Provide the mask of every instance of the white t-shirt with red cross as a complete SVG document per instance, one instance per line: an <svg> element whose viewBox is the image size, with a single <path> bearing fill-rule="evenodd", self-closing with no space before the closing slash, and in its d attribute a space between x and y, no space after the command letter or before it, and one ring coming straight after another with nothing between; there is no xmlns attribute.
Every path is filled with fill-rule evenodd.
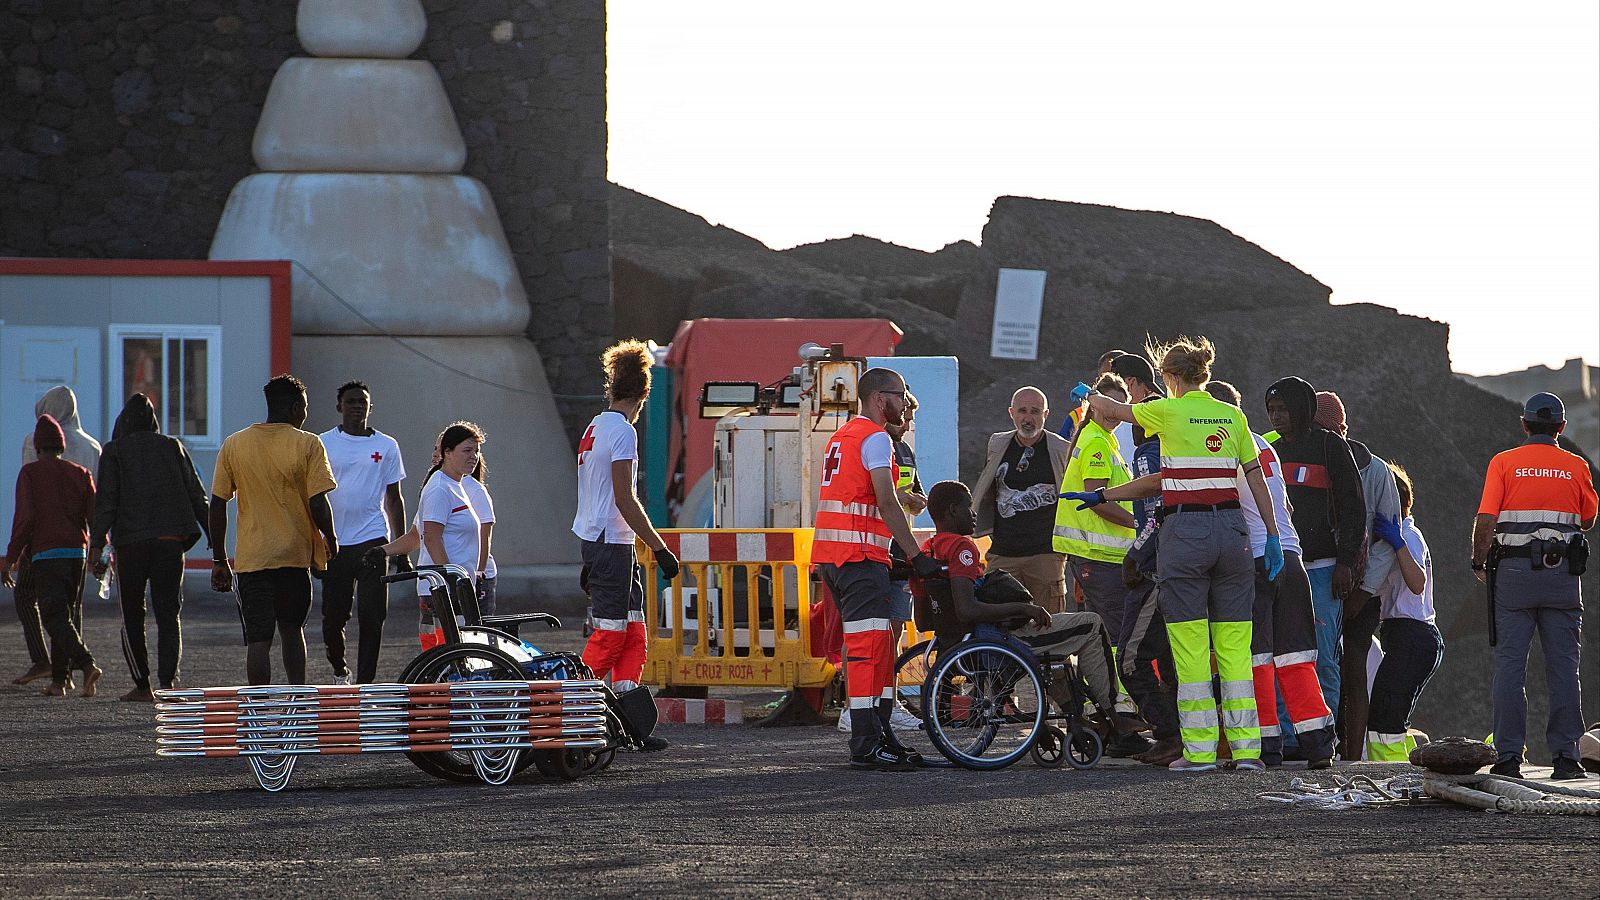
<svg viewBox="0 0 1600 900"><path fill-rule="evenodd" d="M464 485L440 471L434 473L423 488L415 521L419 532L425 532L425 523L437 523L443 526L442 544L449 563L462 566L472 573L477 573L480 544L480 524ZM430 565L434 563L424 542L418 558L418 565ZM425 580L418 579L418 594L426 594L431 591Z"/></svg>
<svg viewBox="0 0 1600 900"><path fill-rule="evenodd" d="M625 416L615 410L606 410L595 417L587 427L580 441L578 455L578 503L572 531L584 541L603 541L610 544L632 544L636 537L616 506L612 478L612 464L617 461L637 461L637 432Z"/></svg>
<svg viewBox="0 0 1600 900"><path fill-rule="evenodd" d="M1258 458L1269 493L1272 499L1275 522L1279 532L1281 549L1286 553L1299 554L1303 551L1290 514L1282 466L1270 444L1259 435L1251 433L1259 452ZM1237 486L1241 506L1249 528L1249 536L1253 557L1264 557L1267 535L1266 528L1246 479L1242 473L1237 476Z"/></svg>
<svg viewBox="0 0 1600 900"><path fill-rule="evenodd" d="M327 495L333 514L335 529L341 545L351 545L376 539L386 540L390 537L384 509L384 498L388 486L403 481L406 476L398 443L390 436L373 428L371 436L352 435L336 427L319 435L338 487Z"/></svg>

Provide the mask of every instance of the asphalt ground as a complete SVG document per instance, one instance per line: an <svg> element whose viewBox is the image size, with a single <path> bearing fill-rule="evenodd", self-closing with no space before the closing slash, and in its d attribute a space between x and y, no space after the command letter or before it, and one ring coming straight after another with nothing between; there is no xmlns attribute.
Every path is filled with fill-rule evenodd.
<svg viewBox="0 0 1600 900"><path fill-rule="evenodd" d="M661 755L625 755L606 773L565 784L528 772L502 787L438 782L397 755L303 759L284 793L261 792L240 759L157 759L152 708L115 699L130 685L119 650L120 620L111 604L100 602L87 610L88 640L106 674L98 698L44 698L40 684L11 686L27 661L13 624L0 644L0 897L351 895L615 896L635 894L1037 896L1596 896L1596 819L1490 814L1446 805L1323 812L1265 802L1258 793L1285 787L1304 771L1183 775L1124 765L1083 772L1039 769L1027 761L996 774L947 769L865 774L845 768L844 736L830 727L663 726L672 748ZM238 625L230 604L199 596L186 608L186 686L237 684L244 673ZM409 613L395 612L381 672L391 676L413 653ZM313 612L310 680L328 675ZM542 640L550 647L575 647L581 638L573 629ZM1384 776L1410 767L1360 766L1335 769Z"/></svg>

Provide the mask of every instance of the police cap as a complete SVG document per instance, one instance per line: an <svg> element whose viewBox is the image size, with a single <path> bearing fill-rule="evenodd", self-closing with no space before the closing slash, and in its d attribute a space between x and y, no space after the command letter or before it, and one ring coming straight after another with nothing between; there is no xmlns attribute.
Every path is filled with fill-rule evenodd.
<svg viewBox="0 0 1600 900"><path fill-rule="evenodd" d="M1564 423L1564 407L1561 399L1552 393L1541 392L1532 396L1526 401L1523 413L1523 419L1531 423L1554 424Z"/></svg>

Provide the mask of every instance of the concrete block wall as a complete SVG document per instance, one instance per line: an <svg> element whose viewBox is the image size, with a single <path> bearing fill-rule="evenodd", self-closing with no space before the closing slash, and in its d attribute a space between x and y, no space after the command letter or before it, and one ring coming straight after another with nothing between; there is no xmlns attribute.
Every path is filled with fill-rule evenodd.
<svg viewBox="0 0 1600 900"><path fill-rule="evenodd" d="M295 2L284 0L8 0L0 18L0 255L204 259L229 190L254 170L250 144L272 76L285 59L303 53L295 36ZM465 173L485 182L495 199L537 323L561 322L530 329L555 394L596 395L601 384L594 358L612 338L605 120L605 24L603 0L425 0L429 32L416 56L435 63L468 145ZM558 402L570 442L593 413L595 401Z"/></svg>

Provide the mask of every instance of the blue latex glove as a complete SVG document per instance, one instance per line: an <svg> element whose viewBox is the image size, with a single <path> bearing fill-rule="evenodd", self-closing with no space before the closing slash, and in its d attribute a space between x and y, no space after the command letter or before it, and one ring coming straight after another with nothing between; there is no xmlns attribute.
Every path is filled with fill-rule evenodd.
<svg viewBox="0 0 1600 900"><path fill-rule="evenodd" d="M1280 537L1276 535L1268 535L1266 539L1265 552L1265 558L1268 580L1275 580L1282 570L1285 563Z"/></svg>
<svg viewBox="0 0 1600 900"><path fill-rule="evenodd" d="M1403 548L1405 544L1398 519L1392 517L1387 519L1380 517L1374 520L1372 529L1374 536L1384 541L1394 548L1397 552Z"/></svg>
<svg viewBox="0 0 1600 900"><path fill-rule="evenodd" d="M1070 405L1075 406L1081 405L1086 399L1091 391L1091 387L1080 381L1076 385L1069 393L1069 401Z"/></svg>
<svg viewBox="0 0 1600 900"><path fill-rule="evenodd" d="M1065 492L1058 495L1062 499L1079 502L1078 510L1085 510L1106 502L1103 490L1091 492Z"/></svg>

